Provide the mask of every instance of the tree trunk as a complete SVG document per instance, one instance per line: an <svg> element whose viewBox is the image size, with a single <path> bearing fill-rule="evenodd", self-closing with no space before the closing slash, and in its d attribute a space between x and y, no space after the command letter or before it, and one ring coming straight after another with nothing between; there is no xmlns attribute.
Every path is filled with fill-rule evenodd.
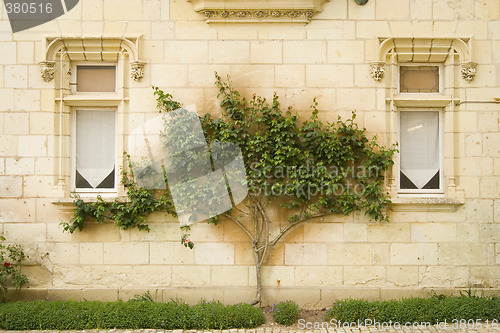
<svg viewBox="0 0 500 333"><path fill-rule="evenodd" d="M252 244L252 245L254 253L255 266L256 270L256 284L257 282L256 291L256 295L254 299L252 300L251 305L255 305L261 302L262 289L261 284L261 268L259 254L258 256L257 244Z"/></svg>

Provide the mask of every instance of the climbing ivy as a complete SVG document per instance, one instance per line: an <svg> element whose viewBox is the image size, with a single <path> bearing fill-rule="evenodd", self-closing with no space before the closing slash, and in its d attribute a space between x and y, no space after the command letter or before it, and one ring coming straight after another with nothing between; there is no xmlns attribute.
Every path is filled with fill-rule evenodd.
<svg viewBox="0 0 500 333"><path fill-rule="evenodd" d="M199 118L209 147L214 141L235 143L241 149L246 171L248 195L245 201L223 214L211 218L206 222L215 224L221 221L237 224L249 238L254 254L257 277L257 293L254 303L260 302L261 282L260 269L270 249L290 230L297 225L313 218L333 214L349 214L355 211L362 211L376 221L388 221L385 210L391 201L384 189L384 173L392 164L396 146L385 147L378 144L376 138L367 138L364 128L358 128L355 112L348 120L342 120L340 116L333 122L324 122L319 119L318 102L314 100L309 118L303 121L290 109L282 111L277 94L270 101L255 95L250 99L243 98L228 79L224 80L216 74L216 81L222 114L219 118L208 114ZM99 197L96 202L86 202L77 197L75 201L75 214L69 223L63 223L64 230L71 232L82 229L87 218L92 218L99 222L110 220L123 229L136 227L142 230L149 230L146 221L148 215L156 211L164 211L176 217L175 210L166 177L167 189L162 191L139 188L131 171L122 171L122 183L127 191L127 200L121 201L117 199L110 203ZM171 95L154 86L159 113L166 113L181 108L181 104L173 99ZM272 206L274 210L278 204L289 222L272 221L268 213ZM190 226L184 226L181 241L184 246L192 248L194 244L189 235ZM130 158L126 154L126 159L131 170Z"/></svg>
<svg viewBox="0 0 500 333"><path fill-rule="evenodd" d="M140 230L145 230L149 231L149 226L145 223L148 216L155 211L165 211L175 217L176 213L173 204L170 192L166 191L156 191L138 187L134 180L132 172L121 171L122 176L121 181L127 192L127 200L121 200L117 197L111 202L105 201L101 196L97 196L97 201L87 202L77 196L74 201L75 208L75 212L73 217L69 223L62 223L62 226L65 231L72 233L77 229L81 231L83 229L85 221L90 218L94 219L99 223L106 221L114 221L115 225L124 230L136 227ZM129 155L125 154L125 159L130 163Z"/></svg>

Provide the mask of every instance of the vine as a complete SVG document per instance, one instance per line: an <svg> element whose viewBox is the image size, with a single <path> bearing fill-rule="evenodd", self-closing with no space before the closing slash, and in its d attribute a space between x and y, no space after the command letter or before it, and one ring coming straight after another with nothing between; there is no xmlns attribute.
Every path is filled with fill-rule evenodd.
<svg viewBox="0 0 500 333"><path fill-rule="evenodd" d="M248 194L244 201L222 214L211 218L206 222L216 224L224 219L226 223L235 223L248 236L254 255L257 278L257 291L253 304L259 303L261 296L261 268L270 249L278 243L283 236L297 225L313 218L334 214L349 214L355 211L363 211L375 221L388 221L384 209L392 202L384 190L384 173L393 163L392 157L397 150L395 145L388 147L379 146L375 138L369 139L364 132L356 123L356 114L344 121L340 117L332 123L325 123L319 120L318 102L314 100L310 118L302 122L290 109L285 112L281 110L278 95L274 95L272 101L256 96L247 101L233 86L230 80L223 80L216 73L216 84L219 89L218 97L221 101L222 116L215 118L208 114L199 118L208 146L215 141L230 142L238 145L241 150L246 171ZM122 183L127 190L128 200L109 203L100 198L95 202L85 202L78 197L75 201L75 213L70 222L62 224L65 230L71 232L83 229L85 218L93 218L98 222L111 220L122 229L136 227L142 230L149 230L146 221L148 215L155 211L162 210L176 217L175 209L168 185L166 191L155 191L138 187L132 172L122 171ZM171 95L154 86L159 112L166 113L181 108L181 104L173 99ZM269 218L268 210L278 205L286 215L289 223L281 224ZM194 244L190 237L190 226L183 226L182 245L193 249Z"/></svg>
<svg viewBox="0 0 500 333"><path fill-rule="evenodd" d="M61 223L63 230L72 233L77 229L81 231L83 229L85 221L92 219L99 223L107 221L113 221L116 226L123 230L136 227L140 230L144 230L149 231L149 226L145 223L149 215L156 211L164 211L176 217L176 214L170 193L169 191L157 191L138 187L134 179L132 171L129 172L122 170L121 175L121 183L127 191L127 200L123 201L116 197L112 202L105 201L101 196L97 196L97 200L92 202L86 202L77 195L74 201L75 213L69 223L65 222ZM124 154L125 159L131 170L130 159L129 155Z"/></svg>

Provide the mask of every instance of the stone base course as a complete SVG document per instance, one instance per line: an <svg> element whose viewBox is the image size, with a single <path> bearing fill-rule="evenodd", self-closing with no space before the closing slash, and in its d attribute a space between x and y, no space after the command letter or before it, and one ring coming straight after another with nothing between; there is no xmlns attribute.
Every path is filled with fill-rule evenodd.
<svg viewBox="0 0 500 333"><path fill-rule="evenodd" d="M226 304L233 304L243 302L251 302L255 295L255 288L251 287L246 288L232 287L218 287L206 288L202 287L138 288L88 288L74 289L63 287L59 289L29 288L18 290L11 290L6 294L6 298L13 301L22 300L20 301L45 300L51 301L60 300L80 300L84 299L90 301L94 300L105 301L128 300L136 295L149 291L155 300L161 302L167 302L171 300L179 299L193 305L204 299L209 300L215 299ZM301 308L310 309L319 309L328 308L335 301L349 298L353 299L376 300L390 300L414 297L428 297L432 294L439 294L459 296L461 292L466 293L469 289L461 288L420 288L416 289L402 288L314 288L310 287L268 288L264 287L260 306L269 306L282 300L294 300ZM500 288L477 288L472 290L476 295L484 297L493 296L500 296Z"/></svg>

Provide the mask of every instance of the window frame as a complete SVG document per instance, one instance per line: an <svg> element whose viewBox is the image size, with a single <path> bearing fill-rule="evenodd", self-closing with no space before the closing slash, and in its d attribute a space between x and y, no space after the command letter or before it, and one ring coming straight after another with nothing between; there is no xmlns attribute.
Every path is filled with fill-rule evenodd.
<svg viewBox="0 0 500 333"><path fill-rule="evenodd" d="M77 194L87 196L101 195L104 196L116 196L118 191L119 179L117 170L119 166L119 159L117 153L119 149L118 140L118 107L98 107L84 106L80 107L76 106L71 108L71 162L70 185L71 191ZM76 113L78 110L100 111L107 112L113 111L114 115L114 125L115 129L114 152L115 167L114 178L114 188L95 188L89 189L76 187L76 126L77 128Z"/></svg>
<svg viewBox="0 0 500 333"><path fill-rule="evenodd" d="M54 101L53 108L55 120L54 127L54 139L51 145L55 159L53 173L54 180L53 193L54 198L53 203L65 205L73 202L73 195L71 191L74 187L72 161L73 156L72 131L72 120L75 108L83 109L87 107L91 109L108 108L114 108L116 116L115 118L116 168L115 176L124 165L125 159L121 153L127 147L124 139L128 132L127 123L129 115L129 110L135 108L130 105L130 91L132 87L142 87L137 85L145 75L145 64L140 57L142 34L128 36L70 37L57 37L49 36L44 38L44 59L41 63L41 78L45 82L53 84L54 94ZM70 83L76 82L77 65L102 66L115 66L116 70L115 92L76 92L76 87L71 87ZM126 197L126 189L119 181L115 181L115 189L112 194L102 193L109 199ZM99 193L94 192L82 195L86 200L95 200L102 192L102 188Z"/></svg>
<svg viewBox="0 0 500 333"><path fill-rule="evenodd" d="M96 95L114 95L118 94L120 77L119 78L120 67L118 62L100 61L102 62L90 61L78 61L71 64L70 74L71 72L69 85L70 89L70 94L73 95L89 96ZM81 66L98 67L100 66L104 67L115 66L115 91L109 92L81 92L77 91L78 80L77 73L77 66Z"/></svg>
<svg viewBox="0 0 500 333"><path fill-rule="evenodd" d="M433 96L442 96L444 93L444 63L432 63L434 62L426 63L406 63L402 62L397 64L397 94L402 97L406 96L411 97L420 95ZM401 67L438 67L438 71L439 79L438 83L439 85L439 92L401 92Z"/></svg>
<svg viewBox="0 0 500 333"><path fill-rule="evenodd" d="M123 150L123 142L120 142L122 137L123 115L125 106L123 102L127 100L124 96L124 92L125 86L129 87L125 82L124 64L124 59L121 58L116 61L84 61L82 60L69 62L69 70L70 74L67 81L68 92L64 97L62 101L67 108L70 119L69 161L69 190L85 198L92 199L98 196L106 198L113 198L122 195L123 189L120 185L119 170L123 164L123 159L120 158L119 152ZM114 142L115 152L115 164L114 187L109 189L96 188L90 189L76 188L76 110L112 110L115 114L115 138ZM115 92L76 92L77 74L77 66L115 66L116 70L115 87Z"/></svg>
<svg viewBox="0 0 500 333"><path fill-rule="evenodd" d="M388 38L378 37L379 46L375 61L370 62L370 75L377 82L383 83L377 93L385 97L385 109L389 132L386 140L388 145L400 141L400 124L399 112L404 112L411 109L417 109L421 111L435 109L441 110L441 162L444 166L440 175L442 193L431 193L419 190L420 193L400 193L400 162L399 153L395 156L393 165L388 172L386 184L392 199L391 211L455 211L459 205L464 204L465 192L459 185L460 178L457 168L457 140L455 116L460 110L460 101L464 95L467 87L463 82L470 82L475 75L473 70L470 75L464 76L464 69L468 75L468 68L475 69L475 64L471 59L470 48L471 38L443 37L422 37L406 36ZM440 76L440 93L400 93L400 75L399 66L413 66L437 66L441 67Z"/></svg>
<svg viewBox="0 0 500 333"><path fill-rule="evenodd" d="M397 171L395 177L398 196L403 197L445 197L445 185L444 162L444 110L441 108L398 108L397 115L397 138L398 142L401 142L401 112L413 112L417 111L422 112L438 112L439 126L438 125L439 147L439 189L401 189L401 154L397 154ZM399 147L400 151L401 147Z"/></svg>

